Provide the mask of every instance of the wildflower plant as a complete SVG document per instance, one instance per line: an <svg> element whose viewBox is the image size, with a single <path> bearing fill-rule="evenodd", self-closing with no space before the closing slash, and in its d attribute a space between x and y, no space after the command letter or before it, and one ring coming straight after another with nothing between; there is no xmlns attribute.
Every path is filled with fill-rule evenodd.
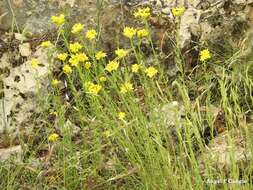
<svg viewBox="0 0 253 190"><path fill-rule="evenodd" d="M41 43L41 47L48 48L53 46L53 44L49 41L45 41Z"/></svg>
<svg viewBox="0 0 253 190"><path fill-rule="evenodd" d="M172 8L172 13L174 16L175 17L179 17L183 15L185 11L185 7L181 6L182 7L178 7Z"/></svg>
<svg viewBox="0 0 253 190"><path fill-rule="evenodd" d="M201 51L200 54L200 61L203 61L201 62L209 60L211 57L211 55L208 49L205 49Z"/></svg>
<svg viewBox="0 0 253 190"><path fill-rule="evenodd" d="M139 9L135 12L134 13L135 18L147 19L151 14L150 8L148 7L144 8L137 8Z"/></svg>
<svg viewBox="0 0 253 190"><path fill-rule="evenodd" d="M39 60L35 58L32 58L30 62L30 64L33 69L37 69L39 65Z"/></svg>
<svg viewBox="0 0 253 190"><path fill-rule="evenodd" d="M137 31L135 28L131 27L125 27L123 32L124 36L130 39L131 39L136 35Z"/></svg>
<svg viewBox="0 0 253 190"><path fill-rule="evenodd" d="M63 14L59 14L61 15L55 16L55 15L51 17L52 22L57 25L59 26L63 24L64 24L65 20L65 16Z"/></svg>
<svg viewBox="0 0 253 190"><path fill-rule="evenodd" d="M95 58L98 60L100 60L106 57L108 55L106 53L102 51L99 51L95 53Z"/></svg>
<svg viewBox="0 0 253 190"><path fill-rule="evenodd" d="M120 189L123 184L123 189L187 189L189 184L198 189L208 188L200 171L196 156L201 153L206 145L201 138L202 132L201 126L205 124L209 118L208 111L202 116L203 109L200 105L208 107L210 103L209 99L217 94L211 93L212 88L218 91L222 100L218 100L218 104L226 110L226 114L231 123L229 127L238 123L233 122L239 117L229 111L230 107L238 105L239 98L238 87L233 86L232 76L227 77L224 69L222 76L208 82L209 88L194 90L199 97L191 101L189 94L204 80L192 77L193 73L187 75L185 71L186 64L179 45L180 41L178 31L170 34L174 45L173 50L167 57L169 61L163 57L164 52L159 52L159 45L154 45L152 37L156 33L151 30L149 22L152 12L150 7L142 7L133 12L133 17L139 22L138 27L130 26L122 26L119 38L124 38L127 44L114 43L115 49L105 49L99 38L100 26L96 26L92 29L86 30L83 23L76 23L70 29L64 15L52 16L51 20L58 28L58 37L56 42L46 41L40 45L45 48L55 44L51 51L56 51L52 59L52 65L58 69L50 71L51 90L46 106L56 111L58 117L49 122L45 122L49 127L42 130L49 131L56 127L57 133L50 133L44 137L51 143L57 142L60 146L54 150L57 154L53 161L59 168L54 172L58 178L52 178L49 183L55 183L60 180L59 184L64 185L63 189L100 189ZM183 104L184 117L175 118L182 108L175 110L177 114L163 113L161 107L176 99ZM196 69L208 64L215 59L207 48L200 51L196 64ZM174 78L167 75L168 69L166 69L170 61L175 63L181 73ZM177 7L172 9L175 20L180 22L180 18L185 12L185 7ZM177 120L173 124L174 135L163 116L168 114L170 118ZM38 60L33 59L29 62L32 68L36 69L39 64ZM249 86L245 85L248 94L252 94ZM180 105L173 103L169 111ZM213 117L209 123L213 128ZM180 177L184 179L184 183L179 182ZM188 82L194 87L187 87ZM242 116L244 112L238 111ZM246 84L251 84L249 79ZM177 22L175 31L179 23ZM125 187L126 182L129 186Z"/></svg>
<svg viewBox="0 0 253 190"><path fill-rule="evenodd" d="M72 33L74 34L78 34L84 29L84 25L80 23L75 23L77 24L74 24L71 30Z"/></svg>
<svg viewBox="0 0 253 190"><path fill-rule="evenodd" d="M53 143L57 141L59 137L59 135L55 133L53 133L49 135L48 140L48 141Z"/></svg>
<svg viewBox="0 0 253 190"><path fill-rule="evenodd" d="M90 31L89 29L86 33L86 38L91 41L95 39L97 35L97 34L96 30L92 29Z"/></svg>

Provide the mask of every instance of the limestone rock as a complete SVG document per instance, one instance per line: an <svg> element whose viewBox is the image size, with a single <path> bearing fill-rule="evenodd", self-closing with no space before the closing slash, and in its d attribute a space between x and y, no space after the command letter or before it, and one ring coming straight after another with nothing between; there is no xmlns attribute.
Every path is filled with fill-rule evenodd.
<svg viewBox="0 0 253 190"><path fill-rule="evenodd" d="M16 160L21 160L22 149L21 145L17 145L19 146L16 146L4 149L0 149L0 162L4 161L10 158L10 157L15 155L16 156Z"/></svg>
<svg viewBox="0 0 253 190"><path fill-rule="evenodd" d="M232 160L234 160L234 163L242 170L246 169L248 165L252 159L252 151L250 145L251 140L246 137L242 134L243 129L232 129L221 134L212 140L204 152L200 155L198 159L202 173L204 176L208 168L216 172L223 171L227 172L231 171L232 164ZM250 127L252 133L252 126L247 126ZM233 159L230 155L234 155Z"/></svg>
<svg viewBox="0 0 253 190"><path fill-rule="evenodd" d="M21 56L27 57L31 55L32 52L31 51L30 43L24 43L19 45L19 49Z"/></svg>
<svg viewBox="0 0 253 190"><path fill-rule="evenodd" d="M26 121L38 108L35 97L38 89L44 86L45 88L49 83L47 77L49 73L49 63L47 58L47 54L41 49L39 49L32 55L37 58L41 64L37 69L33 69L30 65L29 60L17 67L12 68L9 62L7 53L2 57L1 62L1 67L9 68L9 73L8 77L2 79L4 87L3 92L4 96L0 98L0 119L0 134L4 131L8 132L16 130L19 130L20 125ZM37 86L39 82L42 86Z"/></svg>
<svg viewBox="0 0 253 190"><path fill-rule="evenodd" d="M190 9L187 9L183 15L182 15L179 29L180 45L181 48L185 47L190 44L192 36L192 35L199 36L200 28L200 21L201 11L193 8L188 8Z"/></svg>

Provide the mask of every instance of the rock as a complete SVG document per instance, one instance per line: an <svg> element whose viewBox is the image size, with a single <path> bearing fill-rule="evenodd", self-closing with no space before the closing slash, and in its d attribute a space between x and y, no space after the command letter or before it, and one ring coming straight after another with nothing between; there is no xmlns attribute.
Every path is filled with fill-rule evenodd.
<svg viewBox="0 0 253 190"><path fill-rule="evenodd" d="M42 64L36 69L31 68L29 60L19 66L12 68L9 62L8 52L0 59L1 63L0 68L8 68L9 72L8 77L2 79L4 87L3 92L4 96L0 98L0 133L4 132L10 132L15 130L19 130L22 124L29 125L27 121L33 113L39 112L39 108L37 105L35 97L38 89L40 88L42 91L46 91L42 87L46 88L49 83L47 78L49 73L48 68L49 68L49 64L46 52L39 48L33 55L33 57L36 57L39 61ZM41 86L36 85L40 82Z"/></svg>
<svg viewBox="0 0 253 190"><path fill-rule="evenodd" d="M19 45L19 49L21 56L27 57L31 55L32 51L31 53L31 48L30 43L24 43Z"/></svg>
<svg viewBox="0 0 253 190"><path fill-rule="evenodd" d="M172 14L171 13L171 9L168 7L164 8L163 8L161 12L166 15Z"/></svg>
<svg viewBox="0 0 253 190"><path fill-rule="evenodd" d="M25 35L18 33L16 33L14 34L15 38L16 39L22 42L27 39L25 36Z"/></svg>
<svg viewBox="0 0 253 190"><path fill-rule="evenodd" d="M251 141L245 137L241 129L234 129L225 132L214 138L199 157L198 160L200 168L202 175L207 175L207 170L211 170L216 173L219 173L219 171L223 171L228 174L231 170L232 165L231 156L231 152L233 152L234 158L233 156L234 161L241 170L245 170L252 159L252 153L250 147ZM251 125L251 133L253 128Z"/></svg>
<svg viewBox="0 0 253 190"><path fill-rule="evenodd" d="M173 101L165 105L161 108L159 112L164 120L164 124L165 123L167 127L172 127L180 125L180 127L183 122L182 123L182 118L185 114L184 109L185 108L176 101Z"/></svg>
<svg viewBox="0 0 253 190"><path fill-rule="evenodd" d="M4 149L0 149L0 162L6 161L6 160L10 158L10 157L15 155L16 157L16 159L14 160L18 161L16 160L20 161L21 159L22 152L22 148L21 145L17 145L19 146L15 146L8 148Z"/></svg>
<svg viewBox="0 0 253 190"><path fill-rule="evenodd" d="M200 23L201 10L198 10L194 8L188 8L190 9L186 9L185 13L182 15L178 33L179 33L180 43L180 47L182 48L186 47L190 44L192 37L192 35L199 36L200 28L199 22Z"/></svg>
<svg viewBox="0 0 253 190"><path fill-rule="evenodd" d="M0 25L0 29L7 30L12 29L13 13L16 19L16 23L19 29L25 28L29 32L36 34L42 34L54 27L50 20L52 15L56 15L62 13L66 14L67 19L71 20L72 23L77 22L83 22L88 28L92 23L93 25L96 18L96 14L97 2L92 0L85 0L87 1L80 0L66 0L68 1L60 0L42 0L38 1L32 0L30 1L21 0L17 1L10 1L12 5L9 5L7 1L0 1L0 15L6 14L2 19L2 24ZM118 2L116 3L113 4L118 4Z"/></svg>

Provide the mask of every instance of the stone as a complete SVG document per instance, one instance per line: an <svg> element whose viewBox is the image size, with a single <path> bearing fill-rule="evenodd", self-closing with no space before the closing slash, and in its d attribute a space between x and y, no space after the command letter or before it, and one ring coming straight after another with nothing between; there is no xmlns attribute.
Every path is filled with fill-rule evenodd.
<svg viewBox="0 0 253 190"><path fill-rule="evenodd" d="M182 123L182 116L186 115L185 114L185 111L183 106L181 105L176 101L173 101L169 103L164 105L159 112L164 120L164 122L168 128L171 127L172 127L183 124Z"/></svg>
<svg viewBox="0 0 253 190"><path fill-rule="evenodd" d="M189 45L191 41L192 35L199 36L200 28L200 24L199 26L200 21L201 11L194 8L188 8L190 9L186 9L185 13L182 15L178 33L179 33L180 43L180 47L183 48Z"/></svg>
<svg viewBox="0 0 253 190"><path fill-rule="evenodd" d="M233 158L236 165L243 171L248 167L251 160L252 160L252 156L251 145L252 141L245 136L242 131L245 129L237 129L232 129L228 131L223 132L213 139L206 148L200 155L198 158L198 162L200 167L201 172L203 176L207 175L207 169L211 170L215 173L219 173L219 171L223 171L226 173L230 173L232 165L231 156L231 152L233 152L234 158ZM253 126L252 124L247 126L250 132L249 137L251 137L250 134L252 135Z"/></svg>
<svg viewBox="0 0 253 190"><path fill-rule="evenodd" d="M19 66L12 68L8 58L8 52L0 59L1 63L0 69L4 67L9 69L9 75L2 79L4 87L3 92L4 96L0 98L0 133L16 131L20 130L20 126L23 124L29 125L29 122L26 122L33 113L39 112L39 108L37 105L35 97L39 89L45 92L46 88L49 83L48 79L49 69L49 62L47 56L47 52L40 47L32 56L37 58L41 64L37 69L31 68L29 60ZM40 86L36 85L40 82Z"/></svg>
<svg viewBox="0 0 253 190"><path fill-rule="evenodd" d="M30 56L32 52L31 49L30 43L22 43L24 44L20 44L19 47L19 51L21 55L22 56L26 57Z"/></svg>
<svg viewBox="0 0 253 190"><path fill-rule="evenodd" d="M22 149L21 145L16 145L18 146L15 146L3 149L0 149L0 162L6 161L8 159L12 156L14 156L17 158L14 160L19 161L21 160L22 150Z"/></svg>

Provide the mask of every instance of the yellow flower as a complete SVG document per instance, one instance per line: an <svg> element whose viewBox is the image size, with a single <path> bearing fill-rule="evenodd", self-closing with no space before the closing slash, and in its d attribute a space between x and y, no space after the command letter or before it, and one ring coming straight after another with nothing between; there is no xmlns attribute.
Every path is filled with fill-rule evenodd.
<svg viewBox="0 0 253 190"><path fill-rule="evenodd" d="M65 61L68 56L68 54L66 53L61 53L57 55L57 58L62 61Z"/></svg>
<svg viewBox="0 0 253 190"><path fill-rule="evenodd" d="M125 27L123 33L123 35L130 39L134 38L132 37L135 36L137 31L135 31L137 30L131 27Z"/></svg>
<svg viewBox="0 0 253 190"><path fill-rule="evenodd" d="M69 60L70 65L73 66L77 66L79 62L79 60L75 57L71 57Z"/></svg>
<svg viewBox="0 0 253 190"><path fill-rule="evenodd" d="M79 62L83 62L88 61L88 58L86 54L84 53L79 53L73 56L73 57L79 61Z"/></svg>
<svg viewBox="0 0 253 190"><path fill-rule="evenodd" d="M143 38L148 36L149 34L149 32L145 29L141 29L137 31L137 34L139 38Z"/></svg>
<svg viewBox="0 0 253 190"><path fill-rule="evenodd" d="M145 72L147 75L147 76L151 78L157 74L159 72L153 67L148 67L145 71Z"/></svg>
<svg viewBox="0 0 253 190"><path fill-rule="evenodd" d="M88 81L84 83L85 88L88 89L90 85L94 84L93 83L89 81Z"/></svg>
<svg viewBox="0 0 253 190"><path fill-rule="evenodd" d="M103 82L107 81L106 77L102 76L99 78L100 83L101 82Z"/></svg>
<svg viewBox="0 0 253 190"><path fill-rule="evenodd" d="M87 87L87 92L91 94L96 95L101 91L102 87L101 85L92 83L89 83Z"/></svg>
<svg viewBox="0 0 253 190"><path fill-rule="evenodd" d="M115 54L119 57L117 58L122 58L126 56L128 52L126 50L122 49L119 49L115 50Z"/></svg>
<svg viewBox="0 0 253 190"><path fill-rule="evenodd" d="M107 56L106 53L102 52L104 51L100 51L96 53L95 56L96 59L99 60L106 57Z"/></svg>
<svg viewBox="0 0 253 190"><path fill-rule="evenodd" d="M139 70L141 66L138 64L133 64L132 67L132 71L133 73L137 73Z"/></svg>
<svg viewBox="0 0 253 190"><path fill-rule="evenodd" d="M178 7L172 8L172 14L176 17L180 17L182 14L183 16L183 14L185 11L185 7L181 6L183 7Z"/></svg>
<svg viewBox="0 0 253 190"><path fill-rule="evenodd" d="M80 23L75 23L77 24L74 24L71 30L71 31L73 34L77 34L81 32L83 30L84 26L84 25Z"/></svg>
<svg viewBox="0 0 253 190"><path fill-rule="evenodd" d="M119 63L115 61L110 61L106 66L105 70L109 71L107 72L112 72L113 70L117 70L119 66Z"/></svg>
<svg viewBox="0 0 253 190"><path fill-rule="evenodd" d="M39 65L39 63L38 59L33 58L32 60L31 58L30 64L33 69L36 69Z"/></svg>
<svg viewBox="0 0 253 190"><path fill-rule="evenodd" d="M53 133L49 135L48 140L50 142L56 142L58 140L59 136L58 134L54 133Z"/></svg>
<svg viewBox="0 0 253 190"><path fill-rule="evenodd" d="M69 46L69 48L72 53L77 53L81 48L82 50L82 45L78 42L74 42L76 43L71 43Z"/></svg>
<svg viewBox="0 0 253 190"><path fill-rule="evenodd" d="M61 82L59 80L55 79L54 78L51 82L52 85L55 86L59 86L57 85Z"/></svg>
<svg viewBox="0 0 253 190"><path fill-rule="evenodd" d="M90 40L92 40L96 38L97 34L96 30L92 29L90 31L89 29L86 33L86 38Z"/></svg>
<svg viewBox="0 0 253 190"><path fill-rule="evenodd" d="M125 82L127 83L122 84L120 88L120 93L124 94L133 90L133 84L129 82Z"/></svg>
<svg viewBox="0 0 253 190"><path fill-rule="evenodd" d="M140 8L135 12L134 13L135 18L139 18L146 19L150 16L151 12L150 14L150 8L148 7L144 8Z"/></svg>
<svg viewBox="0 0 253 190"><path fill-rule="evenodd" d="M91 67L91 63L89 62L85 62L84 66L86 70L87 69L90 69Z"/></svg>
<svg viewBox="0 0 253 190"><path fill-rule="evenodd" d="M41 47L48 48L48 47L52 47L54 45L49 41L45 41L41 43Z"/></svg>
<svg viewBox="0 0 253 190"><path fill-rule="evenodd" d="M67 63L65 66L64 64L63 71L65 74L69 74L72 73L72 69Z"/></svg>
<svg viewBox="0 0 253 190"><path fill-rule="evenodd" d="M123 120L124 120L124 119L126 115L126 113L124 112L119 112L118 115L118 119Z"/></svg>
<svg viewBox="0 0 253 190"><path fill-rule="evenodd" d="M202 61L202 62L207 60L211 58L211 55L208 49L205 49L201 51L200 54L200 61Z"/></svg>
<svg viewBox="0 0 253 190"><path fill-rule="evenodd" d="M62 25L65 21L65 16L62 14L58 15L60 16L52 16L51 19L54 24L58 25Z"/></svg>

